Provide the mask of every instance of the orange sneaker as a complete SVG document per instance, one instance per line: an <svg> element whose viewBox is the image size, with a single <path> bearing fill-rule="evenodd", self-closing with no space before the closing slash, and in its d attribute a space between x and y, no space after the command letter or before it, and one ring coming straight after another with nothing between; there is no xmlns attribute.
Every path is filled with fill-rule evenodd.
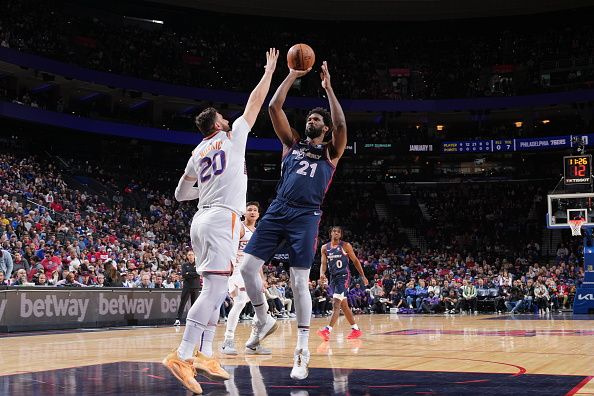
<svg viewBox="0 0 594 396"><path fill-rule="evenodd" d="M195 352L193 366L198 373L212 380L220 381L224 381L230 379L229 373L224 370L216 359L210 358L198 351Z"/></svg>
<svg viewBox="0 0 594 396"><path fill-rule="evenodd" d="M324 328L317 331L318 336L319 336L325 341L329 341L330 337L330 331L326 328L324 326Z"/></svg>
<svg viewBox="0 0 594 396"><path fill-rule="evenodd" d="M195 394L202 394L202 388L195 378L196 372L193 366L193 359L183 360L177 355L177 350L174 350L163 359L162 364L169 369L169 370L181 383L184 387Z"/></svg>
<svg viewBox="0 0 594 396"><path fill-rule="evenodd" d="M357 329L352 329L351 333L347 336L347 339L356 339L360 337L361 337L362 333L361 330Z"/></svg>

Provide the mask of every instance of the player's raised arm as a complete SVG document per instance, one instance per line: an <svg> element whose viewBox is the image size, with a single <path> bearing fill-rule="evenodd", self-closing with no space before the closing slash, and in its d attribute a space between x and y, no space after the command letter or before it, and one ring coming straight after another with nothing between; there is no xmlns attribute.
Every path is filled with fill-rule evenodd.
<svg viewBox="0 0 594 396"><path fill-rule="evenodd" d="M347 131L345 115L342 108L335 95L331 84L330 75L328 71L327 63L325 60L322 65L322 70L320 75L322 80L322 86L325 90L328 97L333 126L332 139L328 146L329 148L330 158L333 162L337 162L342 156L347 144Z"/></svg>
<svg viewBox="0 0 594 396"><path fill-rule="evenodd" d="M286 99L287 93L297 78L301 77L308 73L312 68L308 69L303 71L289 69L289 73L285 79L278 88L275 93L269 104L269 112L275 132L283 145L286 147L291 147L295 141L300 137L291 127L283 109L283 105Z"/></svg>
<svg viewBox="0 0 594 396"><path fill-rule="evenodd" d="M322 245L321 250L321 261L320 274L319 278L321 282L326 280L327 262L327 255L326 248L325 250L326 245Z"/></svg>
<svg viewBox="0 0 594 396"><path fill-rule="evenodd" d="M361 276L364 285L366 286L370 283L369 282L364 273L364 271L360 262L353 249L351 244L349 243L345 243L344 248L349 258L353 263L355 267Z"/></svg>
<svg viewBox="0 0 594 396"><path fill-rule="evenodd" d="M250 128L253 126L261 109L263 103L268 93L270 87L272 76L275 70L279 54L279 51L274 48L270 48L266 55L266 62L265 71L260 81L253 90L250 95L244 111L243 116Z"/></svg>

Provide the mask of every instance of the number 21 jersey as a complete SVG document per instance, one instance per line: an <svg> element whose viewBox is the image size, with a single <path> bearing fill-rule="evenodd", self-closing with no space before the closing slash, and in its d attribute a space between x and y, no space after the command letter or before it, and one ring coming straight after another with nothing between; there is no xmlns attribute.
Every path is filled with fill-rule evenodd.
<svg viewBox="0 0 594 396"><path fill-rule="evenodd" d="M197 187L199 191L199 206L212 205L226 207L240 214L245 213L247 189L247 175L245 163L245 149L250 128L244 118L240 117L233 123L231 131L227 132L221 130L214 133L210 136L203 139L195 149L186 167L186 174L197 178Z"/></svg>
<svg viewBox="0 0 594 396"><path fill-rule="evenodd" d="M317 145L312 145L306 140L302 140L295 143L286 154L282 161L282 168L281 177L277 189L277 199L285 200L300 206L319 208L323 201L326 192L330 186L335 169L335 166L329 161L327 147L325 144Z"/></svg>

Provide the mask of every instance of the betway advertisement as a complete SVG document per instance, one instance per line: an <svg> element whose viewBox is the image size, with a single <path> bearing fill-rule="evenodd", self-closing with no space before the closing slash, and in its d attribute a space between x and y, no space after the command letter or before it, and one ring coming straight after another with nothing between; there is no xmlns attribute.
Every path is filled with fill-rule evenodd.
<svg viewBox="0 0 594 396"><path fill-rule="evenodd" d="M144 290L122 289L12 289L0 290L0 331L10 331L109 326L118 325L135 325L169 323L175 320L181 297L181 289L154 289ZM188 303L183 311L185 312L190 308Z"/></svg>

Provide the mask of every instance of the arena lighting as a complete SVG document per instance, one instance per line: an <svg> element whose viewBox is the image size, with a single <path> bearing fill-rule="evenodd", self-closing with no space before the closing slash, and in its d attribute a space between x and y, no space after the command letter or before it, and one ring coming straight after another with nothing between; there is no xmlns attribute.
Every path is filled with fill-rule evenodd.
<svg viewBox="0 0 594 396"><path fill-rule="evenodd" d="M515 127L519 128L522 127L523 123L522 121L517 121L514 123Z"/></svg>
<svg viewBox="0 0 594 396"><path fill-rule="evenodd" d="M549 119L545 119L541 121L543 123L541 124L546 124L550 123L550 120Z"/></svg>
<svg viewBox="0 0 594 396"><path fill-rule="evenodd" d="M437 125L436 126L436 130L438 131L442 131L444 129L444 125L439 124Z"/></svg>
<svg viewBox="0 0 594 396"><path fill-rule="evenodd" d="M128 19L138 21L146 22L151 23L164 25L164 21L158 20L153 20L149 19L141 18L134 17L124 16L125 19Z"/></svg>

